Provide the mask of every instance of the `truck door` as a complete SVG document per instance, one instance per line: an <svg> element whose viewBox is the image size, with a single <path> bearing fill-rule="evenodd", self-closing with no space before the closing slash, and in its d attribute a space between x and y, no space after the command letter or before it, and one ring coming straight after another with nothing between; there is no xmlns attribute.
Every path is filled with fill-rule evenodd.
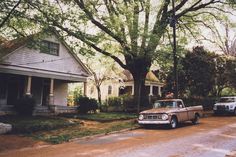
<svg viewBox="0 0 236 157"><path fill-rule="evenodd" d="M180 120L179 118L180 121L185 121L189 120L188 115L188 110L187 109L182 102L183 101L177 101L177 105L179 109L179 116Z"/></svg>

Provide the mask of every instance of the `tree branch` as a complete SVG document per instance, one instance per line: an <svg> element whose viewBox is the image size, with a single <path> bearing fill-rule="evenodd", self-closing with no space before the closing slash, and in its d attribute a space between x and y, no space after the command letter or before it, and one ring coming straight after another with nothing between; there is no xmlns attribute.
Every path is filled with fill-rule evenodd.
<svg viewBox="0 0 236 157"><path fill-rule="evenodd" d="M0 24L0 28L4 25L13 13L17 7L18 7L21 2L21 0L19 0L16 4L15 6L14 4L14 6L11 10L3 20Z"/></svg>
<svg viewBox="0 0 236 157"><path fill-rule="evenodd" d="M101 23L94 18L92 13L86 8L84 3L83 0L74 0L83 11L89 20L95 25L103 31L113 38L123 46L121 47L123 47L127 50L129 50L130 49L125 41L115 34Z"/></svg>

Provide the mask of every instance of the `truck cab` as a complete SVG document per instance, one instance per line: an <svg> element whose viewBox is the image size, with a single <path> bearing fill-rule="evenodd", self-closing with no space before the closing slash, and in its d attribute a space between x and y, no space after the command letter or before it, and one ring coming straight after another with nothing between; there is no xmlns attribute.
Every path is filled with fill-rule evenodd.
<svg viewBox="0 0 236 157"><path fill-rule="evenodd" d="M221 97L217 103L213 105L215 106L213 108L214 114L226 113L230 113L236 115L236 96L231 96L233 97Z"/></svg>

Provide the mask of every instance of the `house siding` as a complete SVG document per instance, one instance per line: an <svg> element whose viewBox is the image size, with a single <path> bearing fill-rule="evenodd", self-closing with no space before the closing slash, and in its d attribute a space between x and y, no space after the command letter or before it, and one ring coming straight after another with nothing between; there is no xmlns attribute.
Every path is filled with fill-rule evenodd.
<svg viewBox="0 0 236 157"><path fill-rule="evenodd" d="M70 74L78 74L76 75L86 74L86 72L82 70L82 66L78 64L78 63L75 59L68 51L66 47L62 44L54 37L50 38L46 38L46 40L58 43L60 44L59 52L59 56L52 55L43 53L41 53L39 49L35 49L29 48L26 46L24 46L18 49L14 52L3 58L5 64L6 63L7 64L21 66L21 67L41 69L50 71L67 73Z"/></svg>

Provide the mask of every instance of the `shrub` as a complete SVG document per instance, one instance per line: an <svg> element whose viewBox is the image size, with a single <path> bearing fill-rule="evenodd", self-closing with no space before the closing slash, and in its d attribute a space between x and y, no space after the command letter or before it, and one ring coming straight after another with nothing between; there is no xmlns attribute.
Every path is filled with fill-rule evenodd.
<svg viewBox="0 0 236 157"><path fill-rule="evenodd" d="M98 103L96 99L86 97L82 96L81 96L77 99L78 109L80 113L82 113L86 114L87 113L90 111L91 111L95 112L98 108Z"/></svg>
<svg viewBox="0 0 236 157"><path fill-rule="evenodd" d="M30 96L25 96L21 98L17 101L19 102L15 104L14 108L17 113L22 116L32 116L32 112L33 113L36 102L34 98Z"/></svg>
<svg viewBox="0 0 236 157"><path fill-rule="evenodd" d="M121 106L123 102L122 101L122 97L109 97L107 101L107 104L110 106Z"/></svg>
<svg viewBox="0 0 236 157"><path fill-rule="evenodd" d="M185 104L185 105L190 106L202 105L204 110L212 110L215 102L216 102L216 98L212 97L197 97L199 98L192 97L188 97L190 98L183 98L183 100Z"/></svg>

